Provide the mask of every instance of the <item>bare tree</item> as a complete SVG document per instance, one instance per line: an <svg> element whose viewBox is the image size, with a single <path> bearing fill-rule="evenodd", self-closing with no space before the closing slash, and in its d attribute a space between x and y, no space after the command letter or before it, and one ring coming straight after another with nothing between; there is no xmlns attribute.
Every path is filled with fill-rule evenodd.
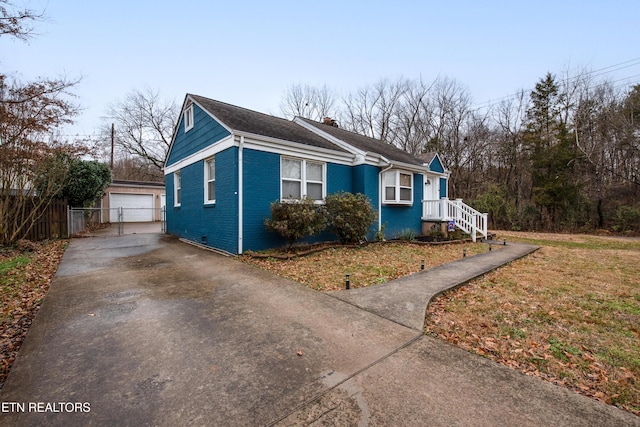
<svg viewBox="0 0 640 427"><path fill-rule="evenodd" d="M284 116L288 118L292 118L298 116L318 121L322 121L326 117L330 117L335 116L336 95L325 85L321 87L315 87L308 85L300 85L298 84L289 86L286 91L283 99L280 104L280 109Z"/></svg>
<svg viewBox="0 0 640 427"><path fill-rule="evenodd" d="M29 24L42 20L44 16L42 13L38 13L32 10L26 8L22 9L15 6L7 0L0 0L0 36L12 36L24 41L28 40L33 34L34 28Z"/></svg>
<svg viewBox="0 0 640 427"><path fill-rule="evenodd" d="M12 241L28 231L61 189L64 184L69 165L61 159L77 156L88 152L83 145L64 143L55 138L55 132L61 126L71 122L71 117L77 114L78 108L72 101L73 95L68 91L78 83L64 79L44 80L27 84L23 84L17 81L7 81L6 77L0 75L0 187L0 243L4 244ZM46 175L47 179L43 181L41 177Z"/></svg>
<svg viewBox="0 0 640 427"><path fill-rule="evenodd" d="M399 121L399 115L402 108L403 97L409 89L411 84L408 79L401 78L396 81L385 79L379 81L372 86L363 87L354 94L349 94L343 98L344 112L342 117L343 127L355 132L377 139L390 144L394 144L396 136L395 130Z"/></svg>
<svg viewBox="0 0 640 427"><path fill-rule="evenodd" d="M431 137L430 118L433 111L432 104L430 97L434 82L427 84L422 78L417 81L412 81L404 95L402 105L394 133L394 141L396 145L406 151L415 155L423 153L426 149L427 142Z"/></svg>
<svg viewBox="0 0 640 427"><path fill-rule="evenodd" d="M114 103L109 107L106 121L103 132L103 139L108 139L111 131L111 124L115 124L115 142L117 146L125 155L137 157L154 166L158 171L162 169L167 151L169 147L178 116L179 107L175 102L162 99L158 91L148 89L144 90L135 90L125 96L124 100Z"/></svg>

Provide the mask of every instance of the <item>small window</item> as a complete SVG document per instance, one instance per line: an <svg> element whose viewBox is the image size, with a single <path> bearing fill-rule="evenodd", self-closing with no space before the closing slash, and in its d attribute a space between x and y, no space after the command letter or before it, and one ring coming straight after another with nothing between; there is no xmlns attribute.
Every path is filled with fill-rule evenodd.
<svg viewBox="0 0 640 427"><path fill-rule="evenodd" d="M325 167L324 163L310 161L298 159L283 158L281 162L281 200L294 200L306 197L313 200L322 201L325 195Z"/></svg>
<svg viewBox="0 0 640 427"><path fill-rule="evenodd" d="M216 193L215 170L215 157L205 160L205 203L215 203L216 199Z"/></svg>
<svg viewBox="0 0 640 427"><path fill-rule="evenodd" d="M300 199L302 195L302 160L282 159L282 169L281 173L282 179L282 199Z"/></svg>
<svg viewBox="0 0 640 427"><path fill-rule="evenodd" d="M383 202L387 204L412 204L413 200L413 176L411 173L398 171L388 171L384 173L383 180Z"/></svg>
<svg viewBox="0 0 640 427"><path fill-rule="evenodd" d="M186 132L193 128L194 124L193 113L193 104L191 104L185 109L184 114L184 126L185 132Z"/></svg>
<svg viewBox="0 0 640 427"><path fill-rule="evenodd" d="M174 206L180 206L181 204L181 182L180 171L176 171L174 174Z"/></svg>

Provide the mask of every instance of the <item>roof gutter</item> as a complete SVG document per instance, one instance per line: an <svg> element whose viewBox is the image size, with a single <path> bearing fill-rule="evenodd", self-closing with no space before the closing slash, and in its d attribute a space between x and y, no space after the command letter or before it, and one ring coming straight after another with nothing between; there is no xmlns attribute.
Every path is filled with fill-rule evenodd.
<svg viewBox="0 0 640 427"><path fill-rule="evenodd" d="M238 254L242 255L243 251L243 183L243 159L244 137L242 134L240 137L238 149L238 217Z"/></svg>

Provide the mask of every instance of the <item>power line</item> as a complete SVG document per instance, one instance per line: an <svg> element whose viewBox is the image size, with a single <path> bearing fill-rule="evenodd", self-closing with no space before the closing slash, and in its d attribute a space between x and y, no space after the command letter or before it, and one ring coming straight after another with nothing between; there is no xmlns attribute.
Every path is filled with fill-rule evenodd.
<svg viewBox="0 0 640 427"><path fill-rule="evenodd" d="M640 64L640 57L636 58L591 71L568 78L564 80L567 84L576 82L589 77L597 77L635 66ZM471 108L475 111L478 111L483 109L487 109L504 101L517 98L522 92L529 93L533 91L533 87L529 89L523 89L516 92L499 98L493 99L477 104ZM619 79L613 82L613 83L637 77L639 75L637 74L631 76ZM636 82L630 84L636 84Z"/></svg>

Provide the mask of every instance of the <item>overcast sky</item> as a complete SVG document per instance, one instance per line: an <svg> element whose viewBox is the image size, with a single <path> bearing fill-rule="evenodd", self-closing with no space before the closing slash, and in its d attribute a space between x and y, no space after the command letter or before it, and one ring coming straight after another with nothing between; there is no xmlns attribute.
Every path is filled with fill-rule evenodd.
<svg viewBox="0 0 640 427"><path fill-rule="evenodd" d="M61 0L9 0L14 4L45 12L47 20L36 25L37 34L28 44L5 37L0 39L0 70L26 80L37 77L82 76L82 81L75 91L84 110L68 133L95 134L109 104L118 101L134 89L150 88L181 104L186 93L193 93L266 113L280 115L279 104L285 89L292 84L326 85L338 91L354 90L382 79L402 77L432 80L439 76L454 79L469 90L475 106L512 94L520 89L531 89L547 72L560 73L568 69L602 70L602 76L619 83L640 83L640 0L522 1L332 1L223 1Z"/></svg>

